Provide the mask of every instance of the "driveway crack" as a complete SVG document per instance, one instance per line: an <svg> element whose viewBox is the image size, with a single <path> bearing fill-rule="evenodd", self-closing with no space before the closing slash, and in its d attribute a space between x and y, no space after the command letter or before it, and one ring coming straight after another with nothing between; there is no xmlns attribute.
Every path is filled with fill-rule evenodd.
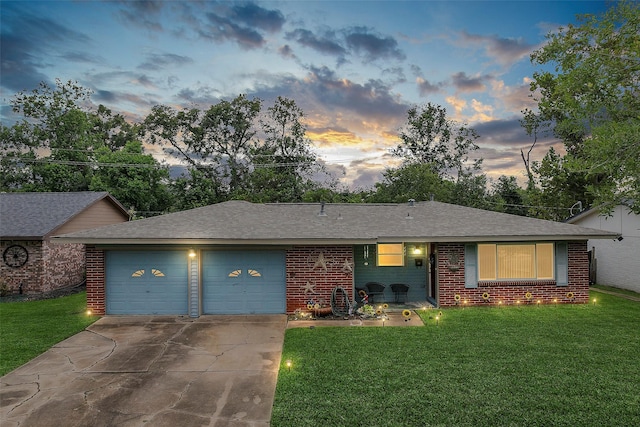
<svg viewBox="0 0 640 427"><path fill-rule="evenodd" d="M106 339L110 341L111 341L112 345L111 349L108 354L97 360L88 366L85 370L93 367L105 360L109 358L115 351L117 347L117 343L114 339L99 333L92 330L86 330L86 331L95 335Z"/></svg>
<svg viewBox="0 0 640 427"><path fill-rule="evenodd" d="M24 383L23 384L27 385L31 384L35 384L37 390L28 397L17 404L7 412L7 414L11 414L14 410L20 407L28 402L38 395L41 392L39 378L40 380L39 374L37 378L38 379L37 381Z"/></svg>

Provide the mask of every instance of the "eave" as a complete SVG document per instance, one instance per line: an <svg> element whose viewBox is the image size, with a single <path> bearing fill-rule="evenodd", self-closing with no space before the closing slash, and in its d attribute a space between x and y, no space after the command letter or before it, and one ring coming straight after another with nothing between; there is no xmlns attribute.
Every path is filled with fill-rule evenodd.
<svg viewBox="0 0 640 427"><path fill-rule="evenodd" d="M602 234L584 235L521 235L517 236L509 235L483 236L382 236L377 238L309 239L284 238L280 239L200 239L178 238L145 239L135 238L90 238L56 237L52 238L52 243L79 243L98 246L107 245L136 245L147 246L151 245L160 246L178 245L183 246L256 246L272 246L310 245L314 246L331 245L356 245L399 242L416 243L461 243L484 242L520 242L543 241L576 241L594 239L614 239L618 236L616 233L604 232Z"/></svg>

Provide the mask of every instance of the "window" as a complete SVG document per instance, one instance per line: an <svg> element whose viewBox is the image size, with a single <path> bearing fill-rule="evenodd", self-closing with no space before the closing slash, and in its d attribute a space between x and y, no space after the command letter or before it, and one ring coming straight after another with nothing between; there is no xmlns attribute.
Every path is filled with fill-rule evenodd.
<svg viewBox="0 0 640 427"><path fill-rule="evenodd" d="M377 266L404 266L404 247L403 243L395 243L391 244L377 244Z"/></svg>
<svg viewBox="0 0 640 427"><path fill-rule="evenodd" d="M238 269L233 271L228 274L228 277L233 278L239 277L243 274L241 269ZM262 277L261 273L259 271L252 269L248 269L247 272L249 276L254 277Z"/></svg>
<svg viewBox="0 0 640 427"><path fill-rule="evenodd" d="M535 244L478 244L478 266L479 280L533 279L554 279L554 247L553 243L539 243Z"/></svg>
<svg viewBox="0 0 640 427"><path fill-rule="evenodd" d="M536 245L537 271L537 279L554 279L554 245L551 243L541 243Z"/></svg>
<svg viewBox="0 0 640 427"><path fill-rule="evenodd" d="M151 274L156 277L165 277L165 275L161 270L157 269L151 269ZM132 274L132 277L142 277L145 273L145 269L141 269L136 271Z"/></svg>

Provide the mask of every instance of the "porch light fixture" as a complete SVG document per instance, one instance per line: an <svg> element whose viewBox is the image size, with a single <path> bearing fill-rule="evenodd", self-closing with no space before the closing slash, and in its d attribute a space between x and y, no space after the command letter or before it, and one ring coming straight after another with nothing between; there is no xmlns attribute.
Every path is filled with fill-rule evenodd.
<svg viewBox="0 0 640 427"><path fill-rule="evenodd" d="M421 255L422 253L422 248L418 246L415 246L413 250L413 254L416 255Z"/></svg>
<svg viewBox="0 0 640 427"><path fill-rule="evenodd" d="M192 259L196 257L196 252L192 249L190 249L188 254L191 259L192 257Z"/></svg>

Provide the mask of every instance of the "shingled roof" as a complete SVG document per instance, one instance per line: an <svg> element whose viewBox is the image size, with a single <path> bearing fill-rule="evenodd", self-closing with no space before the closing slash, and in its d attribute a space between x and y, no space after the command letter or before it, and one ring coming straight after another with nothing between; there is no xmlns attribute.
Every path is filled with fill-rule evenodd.
<svg viewBox="0 0 640 427"><path fill-rule="evenodd" d="M57 229L90 206L107 197L111 198L114 204L124 212L126 212L124 208L106 192L30 192L28 193L0 193L0 237L4 239L41 239L51 234Z"/></svg>
<svg viewBox="0 0 640 427"><path fill-rule="evenodd" d="M614 233L567 224L524 217L431 201L412 204L322 204L316 203L282 204L257 204L241 201L231 201L181 212L78 232L56 237L58 241L100 244L308 244L354 244L361 243L413 241L446 242L576 240L617 237Z"/></svg>

